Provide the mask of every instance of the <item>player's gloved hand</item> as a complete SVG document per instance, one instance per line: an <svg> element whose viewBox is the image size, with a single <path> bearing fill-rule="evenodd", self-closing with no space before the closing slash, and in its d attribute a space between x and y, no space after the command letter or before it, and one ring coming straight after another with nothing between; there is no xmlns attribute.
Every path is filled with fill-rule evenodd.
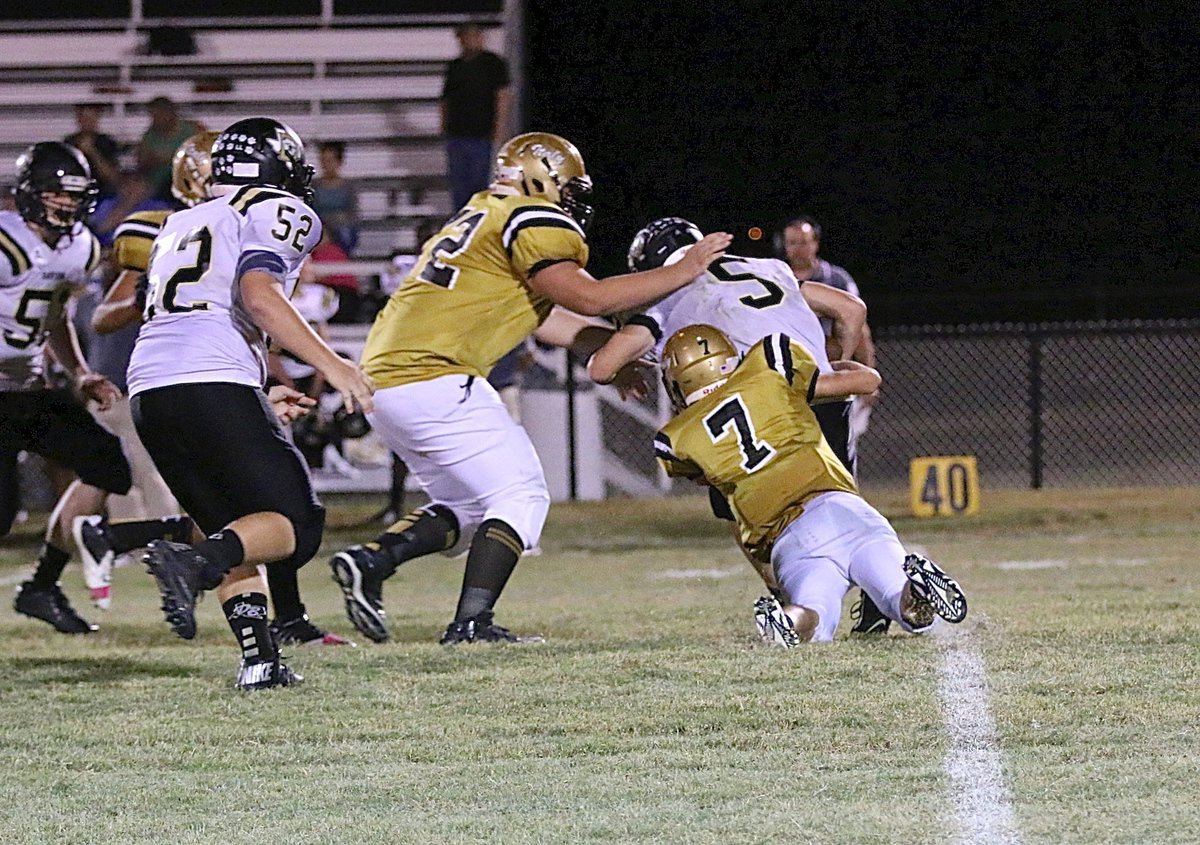
<svg viewBox="0 0 1200 845"><path fill-rule="evenodd" d="M275 414L282 424L287 425L308 414L310 409L316 405L316 400L299 391L283 385L274 385L268 392L268 399Z"/></svg>
<svg viewBox="0 0 1200 845"><path fill-rule="evenodd" d="M122 396L121 391L106 377L99 373L87 372L75 377L75 390L82 401L96 401L99 411L108 411Z"/></svg>
<svg viewBox="0 0 1200 845"><path fill-rule="evenodd" d="M372 412L374 407L372 398L375 388L373 380L360 369L359 365L340 357L324 374L330 386L342 394L345 411L352 414L357 408L366 414Z"/></svg>
<svg viewBox="0 0 1200 845"><path fill-rule="evenodd" d="M639 359L628 364L621 368L611 383L618 390L620 397L624 400L633 400L640 401L649 396L653 389L654 379L657 368L648 362Z"/></svg>

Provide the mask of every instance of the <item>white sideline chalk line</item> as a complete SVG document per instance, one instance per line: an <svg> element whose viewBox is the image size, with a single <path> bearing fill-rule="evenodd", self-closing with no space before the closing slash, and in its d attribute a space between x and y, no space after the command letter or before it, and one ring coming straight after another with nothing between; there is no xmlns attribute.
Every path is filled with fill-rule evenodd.
<svg viewBox="0 0 1200 845"><path fill-rule="evenodd" d="M657 578L665 580L683 580L699 578L721 579L742 576L748 572L747 567L737 566L738 567L716 568L669 569L657 574Z"/></svg>
<svg viewBox="0 0 1200 845"><path fill-rule="evenodd" d="M965 632L956 631L940 624L933 633L939 647L938 694L950 736L950 744L943 764L950 780L951 797L960 831L957 841L969 845L1020 845L1021 839L1016 823L1011 795L1004 780L996 728L989 708L986 672L982 659Z"/></svg>
<svg viewBox="0 0 1200 845"><path fill-rule="evenodd" d="M1021 560L1002 561L995 564L996 568L1003 570L1027 570L1062 569L1074 566L1118 567L1135 567L1149 565L1149 559L1123 559L1119 558L1107 559L1080 559L1072 561L1063 559Z"/></svg>

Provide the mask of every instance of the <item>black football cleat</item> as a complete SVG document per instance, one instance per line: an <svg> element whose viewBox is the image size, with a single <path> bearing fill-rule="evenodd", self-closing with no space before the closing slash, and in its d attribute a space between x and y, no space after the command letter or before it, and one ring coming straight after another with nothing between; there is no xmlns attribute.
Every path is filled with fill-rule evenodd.
<svg viewBox="0 0 1200 845"><path fill-rule="evenodd" d="M850 618L856 621L849 631L854 634L883 635L887 634L891 621L878 607L865 591L860 589L860 599L850 608Z"/></svg>
<svg viewBox="0 0 1200 845"><path fill-rule="evenodd" d="M196 633L195 606L201 590L201 567L205 560L189 545L162 540L152 540L143 558L148 570L154 577L160 593L165 618L175 633L183 639L193 639Z"/></svg>
<svg viewBox="0 0 1200 845"><path fill-rule="evenodd" d="M545 642L544 637L533 635L518 635L493 623L493 611L487 610L467 619L453 621L438 642L443 645L455 645L463 643L486 642L502 642L518 644L536 644Z"/></svg>
<svg viewBox="0 0 1200 845"><path fill-rule="evenodd" d="M919 555L908 554L903 563L903 569L910 583L910 592L918 605L924 604L934 613L950 623L958 623L964 620L967 614L967 601L965 595L955 580L934 563Z"/></svg>
<svg viewBox="0 0 1200 845"><path fill-rule="evenodd" d="M382 584L396 569L381 552L368 549L360 545L355 545L335 554L330 562L333 579L342 590L347 616L357 630L374 642L381 643L389 639L382 599Z"/></svg>
<svg viewBox="0 0 1200 845"><path fill-rule="evenodd" d="M277 645L294 645L298 646L317 645L346 645L354 648L357 644L346 638L318 627L305 614L295 619L282 621L277 619L271 623L270 629Z"/></svg>
<svg viewBox="0 0 1200 845"><path fill-rule="evenodd" d="M304 678L284 664L279 657L272 661L247 663L243 661L239 668L235 688L242 691L250 691L300 685Z"/></svg>
<svg viewBox="0 0 1200 845"><path fill-rule="evenodd" d="M73 609L58 584L51 587L44 587L27 580L19 586L13 602L14 610L18 613L47 622L60 632L66 634L85 634L97 631L98 627L81 618Z"/></svg>

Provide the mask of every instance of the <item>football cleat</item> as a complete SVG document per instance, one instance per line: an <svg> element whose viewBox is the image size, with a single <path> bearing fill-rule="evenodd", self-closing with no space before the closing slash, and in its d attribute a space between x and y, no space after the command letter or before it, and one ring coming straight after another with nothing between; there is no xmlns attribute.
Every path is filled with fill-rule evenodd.
<svg viewBox="0 0 1200 845"><path fill-rule="evenodd" d="M783 610L778 600L771 596L762 596L754 604L754 621L758 634L764 642L786 648L793 648L800 644L800 639L794 628L792 620Z"/></svg>
<svg viewBox="0 0 1200 845"><path fill-rule="evenodd" d="M958 623L964 620L967 614L967 601L965 595L955 580L934 563L919 555L909 553L903 563L903 569L910 583L910 594L914 600L915 615L922 616L921 611L926 608L950 623ZM931 616L927 625L933 621Z"/></svg>
<svg viewBox="0 0 1200 845"><path fill-rule="evenodd" d="M438 643L444 645L455 645L463 643L486 642L504 642L518 644L535 644L545 642L544 637L533 635L519 635L493 623L493 611L485 610L472 617L450 623Z"/></svg>
<svg viewBox="0 0 1200 845"><path fill-rule="evenodd" d="M70 634L85 634L99 630L96 626L79 617L71 607L65 595L58 584L48 588L37 585L27 580L18 587L13 606L16 612L48 623L61 633Z"/></svg>
<svg viewBox="0 0 1200 845"><path fill-rule="evenodd" d="M851 633L860 634L876 634L885 635L888 631L891 621L878 607L865 591L860 589L860 599L850 608L850 616L855 622L851 629Z"/></svg>
<svg viewBox="0 0 1200 845"><path fill-rule="evenodd" d="M148 570L154 576L162 601L162 609L167 622L178 636L184 639L193 639L196 633L195 607L201 590L201 564L205 560L191 546L164 540L152 540L143 558Z"/></svg>
<svg viewBox="0 0 1200 845"><path fill-rule="evenodd" d="M384 580L394 572L394 567L381 552L368 549L360 545L355 545L335 554L330 562L333 578L342 590L347 614L355 628L374 642L386 642L389 637L382 600L382 588Z"/></svg>
<svg viewBox="0 0 1200 845"><path fill-rule="evenodd" d="M116 555L108 533L106 519L101 515L96 514L85 516L78 516L73 520L72 532L81 557L84 579L89 591L89 596L97 608L108 610L111 604L111 577Z"/></svg>
<svg viewBox="0 0 1200 845"><path fill-rule="evenodd" d="M351 647L356 647L356 643L338 635L324 630L312 623L308 616L305 614L298 618L282 622L277 619L271 623L270 628L277 645L347 645Z"/></svg>
<svg viewBox="0 0 1200 845"><path fill-rule="evenodd" d="M235 688L242 691L249 691L300 685L303 681L303 677L288 667L277 657L274 661L241 663L235 683Z"/></svg>

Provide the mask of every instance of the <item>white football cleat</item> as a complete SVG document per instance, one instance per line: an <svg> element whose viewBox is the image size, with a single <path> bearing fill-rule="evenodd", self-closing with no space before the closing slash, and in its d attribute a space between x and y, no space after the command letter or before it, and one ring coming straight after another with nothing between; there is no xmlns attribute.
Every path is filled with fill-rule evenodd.
<svg viewBox="0 0 1200 845"><path fill-rule="evenodd" d="M800 639L794 628L792 621L783 610L777 599L770 596L763 596L756 601L754 607L754 622L760 638L766 643L786 648L793 648L800 644Z"/></svg>
<svg viewBox="0 0 1200 845"><path fill-rule="evenodd" d="M74 518L72 526L72 532L81 557L84 579L89 591L89 595L96 607L106 610L111 606L111 580L115 554L107 530L107 523L102 515L94 514Z"/></svg>

